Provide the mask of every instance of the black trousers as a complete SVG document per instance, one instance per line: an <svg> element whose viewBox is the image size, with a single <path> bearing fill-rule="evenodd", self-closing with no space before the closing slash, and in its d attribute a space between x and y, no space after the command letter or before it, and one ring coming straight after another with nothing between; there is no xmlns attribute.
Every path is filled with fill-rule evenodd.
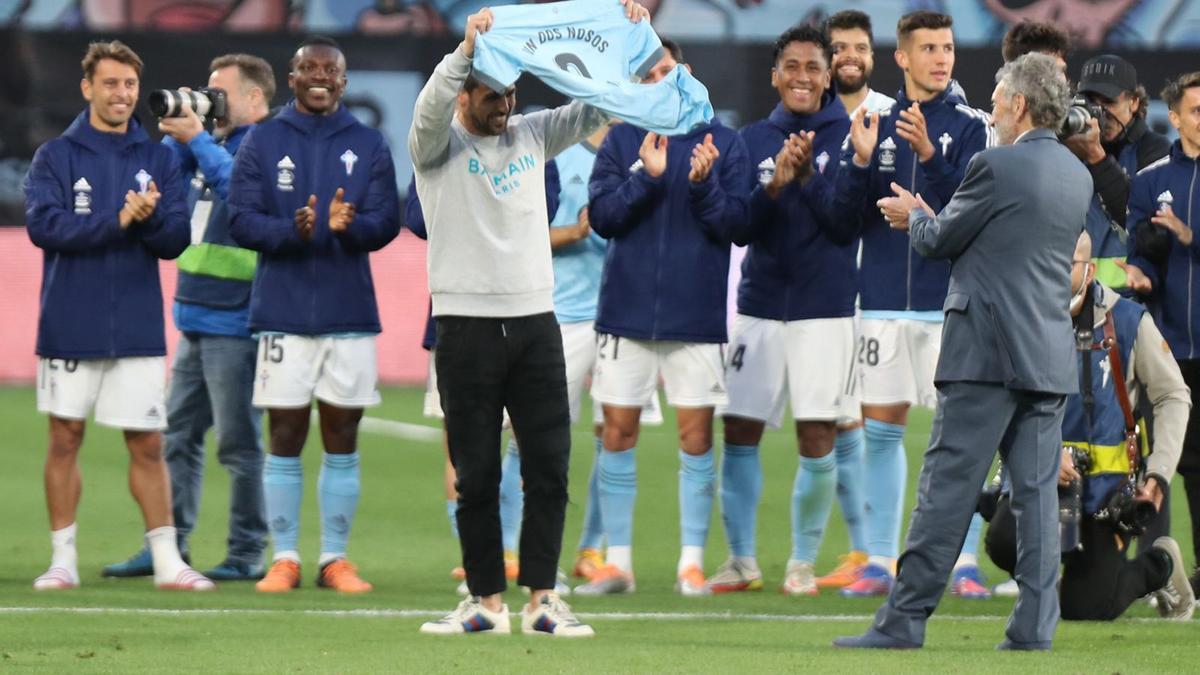
<svg viewBox="0 0 1200 675"><path fill-rule="evenodd" d="M506 590L499 509L501 466L500 440L503 410L507 408L522 454L521 473L525 498L520 543L520 570L518 584L535 590L554 589L568 496L567 485L570 448L570 421L561 333L553 313L503 319L450 316L437 317L435 364L451 460L457 472L458 506L457 519L467 584L472 595L485 596Z"/></svg>
<svg viewBox="0 0 1200 675"><path fill-rule="evenodd" d="M1137 599L1164 586L1168 581L1171 569L1169 558L1160 550L1147 548L1131 560L1126 559L1130 538L1118 539L1110 525L1085 515L1081 522L1081 550L1064 554L1060 591L1060 608L1062 620L1110 621L1119 617ZM989 556L998 567L1012 575L1016 556L1015 520L1007 498L1002 498L985 536L985 545Z"/></svg>
<svg viewBox="0 0 1200 675"><path fill-rule="evenodd" d="M1183 446L1183 452L1177 468L1178 474L1182 477L1187 498L1193 542L1193 562L1200 566L1200 414L1191 414L1189 418ZM1200 403L1200 360L1179 360L1178 363L1185 381L1191 390L1192 405L1194 411Z"/></svg>

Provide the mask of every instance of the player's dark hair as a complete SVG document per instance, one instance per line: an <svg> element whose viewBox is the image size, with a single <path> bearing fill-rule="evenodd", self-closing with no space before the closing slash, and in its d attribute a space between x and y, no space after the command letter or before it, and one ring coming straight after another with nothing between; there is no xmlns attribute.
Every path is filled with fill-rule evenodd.
<svg viewBox="0 0 1200 675"><path fill-rule="evenodd" d="M677 63L681 64L685 63L682 50L680 46L676 41L669 39L661 39L662 46L666 51L670 53L672 57Z"/></svg>
<svg viewBox="0 0 1200 675"><path fill-rule="evenodd" d="M870 17L864 12L857 10L843 10L828 17L824 25L825 36L828 40L831 30L841 30L862 29L867 35L869 40L873 45L873 31Z"/></svg>
<svg viewBox="0 0 1200 675"><path fill-rule="evenodd" d="M909 13L901 17L897 25L897 44L902 48L906 47L911 34L916 30L925 29L942 29L951 28L953 24L953 18L946 14L923 10Z"/></svg>
<svg viewBox="0 0 1200 675"><path fill-rule="evenodd" d="M777 38L774 47L773 62L778 63L780 56L791 42L811 43L818 47L824 55L827 66L831 61L830 45L825 32L811 25L804 24L791 27Z"/></svg>
<svg viewBox="0 0 1200 675"><path fill-rule="evenodd" d="M1169 109L1178 113L1180 104L1186 90L1191 88L1200 87L1200 71L1194 71L1189 73L1185 73L1174 79L1169 81L1165 88L1161 92L1160 97L1165 102Z"/></svg>
<svg viewBox="0 0 1200 675"><path fill-rule="evenodd" d="M1010 62L1025 54L1034 52L1057 55L1066 58L1071 48L1069 35L1052 24L1047 22L1024 20L1010 27L1003 40L1002 53L1004 62Z"/></svg>
<svg viewBox="0 0 1200 675"><path fill-rule="evenodd" d="M84 57L81 62L84 78L90 81L94 74L97 64L102 60L107 59L131 66L140 78L144 63L140 57L129 47L117 39L109 42L94 42L90 43Z"/></svg>
<svg viewBox="0 0 1200 675"><path fill-rule="evenodd" d="M260 88L263 93L264 100L269 104L276 92L276 84L273 71L268 62L259 57L241 53L221 55L212 60L209 67L210 72L233 66L237 67L239 76L243 82Z"/></svg>
<svg viewBox="0 0 1200 675"><path fill-rule="evenodd" d="M305 38L299 45L289 63L290 67L294 67L297 60L297 55L304 49L308 47L326 47L334 50L340 53L344 57L344 53L338 42L332 38L320 35L312 35Z"/></svg>

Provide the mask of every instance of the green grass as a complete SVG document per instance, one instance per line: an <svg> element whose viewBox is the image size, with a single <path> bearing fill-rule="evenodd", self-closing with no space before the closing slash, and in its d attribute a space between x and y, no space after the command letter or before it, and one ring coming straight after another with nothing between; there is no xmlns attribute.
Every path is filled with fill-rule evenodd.
<svg viewBox="0 0 1200 675"><path fill-rule="evenodd" d="M639 488L634 545L639 591L631 596L577 599L573 607L599 631L596 640L554 641L531 638L436 638L416 634L425 612L445 613L457 602L448 573L459 557L446 520L441 481L441 445L367 435L362 438L363 494L350 552L376 591L361 597L342 597L313 587L318 530L315 490L319 441L314 435L305 454L306 486L301 552L306 559L304 588L283 597L257 595L250 584L226 583L213 595L156 592L148 580L105 580L98 575L102 565L125 558L141 545L142 522L126 486L126 452L118 432L91 424L81 456L85 490L79 516L80 590L62 593L34 593L29 583L48 563L49 551L41 478L47 421L35 413L33 391L25 388L0 389L0 427L4 434L5 471L0 472L0 500L6 521L0 549L0 671L77 672L447 672L463 670L561 672L767 672L844 669L862 673L947 671L996 672L1189 672L1200 659L1194 625L1151 621L1152 611L1139 604L1123 620L1110 624L1061 624L1053 654L996 654L1011 600L965 601L947 596L934 620L924 650L914 654L841 653L828 646L834 636L861 632L879 601L844 599L830 593L807 600L775 594L789 550L789 495L796 461L793 438L786 432L769 433L762 450L766 480L759 527L759 553L769 591L732 596L684 599L671 592L678 549L677 456L673 425L645 430L639 452ZM226 529L228 480L211 455L201 515L192 543L193 559L201 569L222 559ZM577 426L563 565L569 568L579 529L592 445L588 428ZM420 424L420 392L414 389L389 389L374 416ZM909 427L910 484L915 481L930 422L927 411L918 411ZM846 535L836 508L817 569L829 569L846 547ZM706 567L710 572L726 555L720 519L715 513ZM700 613L705 617L658 619L629 616L651 612ZM1175 501L1177 531L1186 532L1187 514L1181 499ZM515 612L524 597L514 589L506 599ZM985 571L996 581L1000 575L985 562Z"/></svg>

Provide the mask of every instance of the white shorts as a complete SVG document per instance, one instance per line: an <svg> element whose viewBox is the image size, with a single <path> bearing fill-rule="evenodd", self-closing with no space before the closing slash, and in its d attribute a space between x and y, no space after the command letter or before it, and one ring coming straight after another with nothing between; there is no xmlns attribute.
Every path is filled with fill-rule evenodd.
<svg viewBox="0 0 1200 675"><path fill-rule="evenodd" d="M166 373L165 356L83 360L39 358L37 377L37 410L62 419L85 420L92 411L95 421L106 426L129 430L152 431L165 429L167 420L165 407Z"/></svg>
<svg viewBox="0 0 1200 675"><path fill-rule="evenodd" d="M673 341L656 341L629 339L600 333L597 345L597 357L592 393L594 401L615 406L629 407L648 406L655 395L660 374L664 382L668 403L675 407L713 407L726 404L728 400L724 380L723 345L710 343L688 343Z"/></svg>
<svg viewBox="0 0 1200 675"><path fill-rule="evenodd" d="M862 404L867 405L892 405L905 403L932 408L936 402L936 391L934 385L934 374L940 350L942 323L902 319L874 319L862 318L857 360L862 372Z"/></svg>
<svg viewBox="0 0 1200 675"><path fill-rule="evenodd" d="M726 377L730 403L717 413L763 421L775 429L781 425L785 403L790 399L793 418L800 421L834 421L856 417L854 353L854 321L853 317L803 320L786 322L739 315L735 319L726 359Z"/></svg>
<svg viewBox="0 0 1200 675"><path fill-rule="evenodd" d="M381 402L377 387L376 343L375 336L347 337L312 336L281 334L264 334L259 337L253 405L260 408L298 408L310 406L313 398L338 407L359 408L376 405Z"/></svg>
<svg viewBox="0 0 1200 675"><path fill-rule="evenodd" d="M579 419L583 394L589 383L590 378L594 384L594 372L598 351L598 337L594 330L594 321L559 324L562 333L567 379L567 385L571 419L572 424ZM653 425L661 425L663 420L661 407L656 390L650 397L649 404L644 407L640 417L642 424ZM592 418L595 425L602 425L604 420L602 406L593 400Z"/></svg>
<svg viewBox="0 0 1200 675"><path fill-rule="evenodd" d="M595 364L597 351L597 341L593 321L560 324L563 342L571 424L578 421L582 404L582 398ZM444 416L441 406L434 361L431 356L424 402L424 416L443 420ZM641 417L643 424L658 425L663 421L658 395L654 395ZM593 405L593 424L603 424L603 412L600 405ZM507 410L505 416L505 426L507 426Z"/></svg>

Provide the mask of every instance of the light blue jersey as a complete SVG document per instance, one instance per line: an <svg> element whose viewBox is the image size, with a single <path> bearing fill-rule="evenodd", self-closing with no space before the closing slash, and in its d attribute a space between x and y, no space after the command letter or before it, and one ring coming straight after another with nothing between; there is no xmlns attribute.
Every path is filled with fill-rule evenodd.
<svg viewBox="0 0 1200 675"><path fill-rule="evenodd" d="M592 231L586 239L556 249L553 253L553 260L555 280L554 293L555 314L560 324L595 320L600 281L608 242ZM580 211L588 205L588 184L597 150L585 141L563 151L556 159L561 184L559 206L550 227L570 226L577 223Z"/></svg>
<svg viewBox="0 0 1200 675"><path fill-rule="evenodd" d="M617 0L574 0L566 2L493 8L494 23L491 29L476 39L472 72L479 81L499 92L515 82L523 71L531 73L559 92L589 104L635 126L670 136L682 135L715 116L705 87L680 65L665 79L652 85L635 84L633 78L642 79L663 55L661 42L648 21L630 22Z"/></svg>

